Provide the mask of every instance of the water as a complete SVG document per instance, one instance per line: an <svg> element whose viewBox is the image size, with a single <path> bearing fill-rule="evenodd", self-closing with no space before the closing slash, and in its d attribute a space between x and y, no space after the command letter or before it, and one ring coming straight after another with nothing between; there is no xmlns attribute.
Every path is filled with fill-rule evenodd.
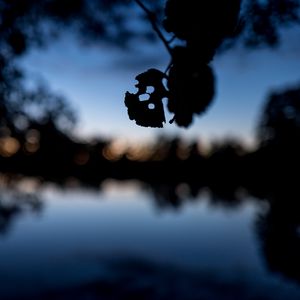
<svg viewBox="0 0 300 300"><path fill-rule="evenodd" d="M222 205L222 199L213 202L210 192L204 189L194 198L185 197L183 203L179 206L167 201L163 203L159 197L135 181L123 183L107 180L99 191L80 188L61 188L51 185L40 187L36 198L29 197L22 192L15 193L11 190L2 191L1 198L3 208L0 212L0 299L213 299L300 299L300 290L297 277L300 272L290 276L291 267L287 263L286 270L276 263L280 259L274 250L274 257L268 258L270 245L276 244L268 232L273 225L269 225L270 205L266 202L244 194L238 205ZM11 193L6 201L4 197Z"/></svg>

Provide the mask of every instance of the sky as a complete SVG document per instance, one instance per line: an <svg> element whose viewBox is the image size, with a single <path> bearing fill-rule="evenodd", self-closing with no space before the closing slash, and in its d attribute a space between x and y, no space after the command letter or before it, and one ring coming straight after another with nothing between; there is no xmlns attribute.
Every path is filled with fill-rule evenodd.
<svg viewBox="0 0 300 300"><path fill-rule="evenodd" d="M287 33L280 48L275 50L263 50L249 51L238 48L216 57L212 63L216 79L216 95L212 104L204 114L196 117L189 128L180 128L175 124L168 124L173 115L166 114L167 122L163 128L150 128L137 126L134 121L129 120L124 102L124 95L126 91L134 92L135 76L140 73L154 67L164 71L169 62L169 55L160 43L149 45L140 45L127 51L102 45L94 46L81 46L72 34L64 34L45 49L34 49L24 57L22 63L29 79L42 80L54 91L67 97L77 113L79 121L75 129L77 136L89 138L97 136L119 138L137 142L151 140L162 135L181 136L185 138L200 139L204 141L221 140L227 137L235 137L243 139L247 144L252 144L255 139L255 130L267 96L270 90L296 84L300 79L300 45L294 31Z"/></svg>

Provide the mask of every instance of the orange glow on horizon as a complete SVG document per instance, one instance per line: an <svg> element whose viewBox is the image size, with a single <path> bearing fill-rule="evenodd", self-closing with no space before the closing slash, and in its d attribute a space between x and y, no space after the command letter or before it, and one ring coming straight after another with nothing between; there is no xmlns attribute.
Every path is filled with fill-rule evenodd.
<svg viewBox="0 0 300 300"><path fill-rule="evenodd" d="M20 147L20 144L18 140L12 137L6 137L0 139L0 155L4 157L10 157L17 153Z"/></svg>

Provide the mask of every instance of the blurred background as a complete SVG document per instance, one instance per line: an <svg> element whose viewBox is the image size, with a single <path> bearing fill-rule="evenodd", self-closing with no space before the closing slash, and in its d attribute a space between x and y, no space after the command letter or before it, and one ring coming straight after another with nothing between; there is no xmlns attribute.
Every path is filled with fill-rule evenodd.
<svg viewBox="0 0 300 300"><path fill-rule="evenodd" d="M12 1L0 0L0 283L0 299L300 299L299 228L300 224L298 179L300 140L300 83L299 0L239 1L205 1L195 7L194 1L132 1L42 0ZM140 127L130 114L130 107L125 100L126 91L136 96L136 76L154 68L170 75L180 63L202 69L208 66L214 76L210 83L203 77L191 85L186 81L187 92L183 92L183 106L175 102L175 109L163 98L165 121L162 128ZM225 36L221 30L235 11L239 12L233 31ZM195 52L191 55L178 58L174 49L191 49ZM181 110L191 114L189 123L179 123ZM208 102L204 101L211 84L215 92ZM198 102L202 105L198 111L193 104Z"/></svg>

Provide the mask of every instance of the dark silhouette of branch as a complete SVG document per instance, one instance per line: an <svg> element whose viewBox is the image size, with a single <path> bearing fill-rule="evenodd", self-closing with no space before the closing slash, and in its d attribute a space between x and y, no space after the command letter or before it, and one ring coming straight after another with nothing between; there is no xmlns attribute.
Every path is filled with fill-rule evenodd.
<svg viewBox="0 0 300 300"><path fill-rule="evenodd" d="M141 0L134 0L144 11L146 13L147 17L151 24L153 29L161 40L165 46L171 56L172 54L172 49L169 44L169 43L164 36L158 26L156 20L155 14L148 9Z"/></svg>

